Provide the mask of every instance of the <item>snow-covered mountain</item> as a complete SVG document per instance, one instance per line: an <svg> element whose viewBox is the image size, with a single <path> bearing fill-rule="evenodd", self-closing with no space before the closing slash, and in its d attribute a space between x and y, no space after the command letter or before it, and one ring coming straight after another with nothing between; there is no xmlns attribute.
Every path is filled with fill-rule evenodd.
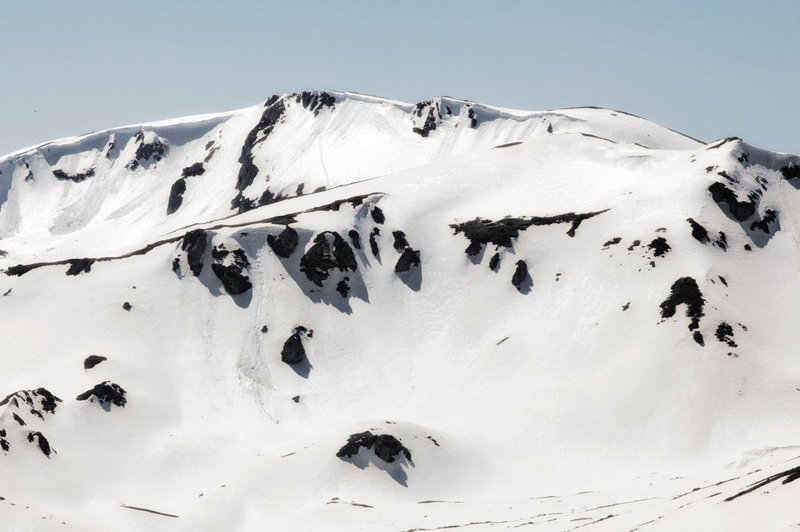
<svg viewBox="0 0 800 532"><path fill-rule="evenodd" d="M733 137L708 144L620 111L592 108L523 112L443 97L413 105L359 94L327 91L273 96L261 105L233 112L110 129L23 149L0 158L0 323L4 329L0 372L0 519L5 530L406 530L530 528L536 530L781 530L796 526L800 471L800 310L800 157L761 150Z"/></svg>

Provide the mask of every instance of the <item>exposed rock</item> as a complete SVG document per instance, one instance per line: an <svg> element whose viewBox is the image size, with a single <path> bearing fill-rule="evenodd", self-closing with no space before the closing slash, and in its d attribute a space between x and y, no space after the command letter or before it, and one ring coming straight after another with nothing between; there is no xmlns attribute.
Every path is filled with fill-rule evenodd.
<svg viewBox="0 0 800 532"><path fill-rule="evenodd" d="M34 438L36 438L39 447L43 454L48 457L51 455L52 450L48 441L42 433L37 431L38 432L30 432L27 438L30 443L34 442Z"/></svg>
<svg viewBox="0 0 800 532"><path fill-rule="evenodd" d="M274 129L277 124L282 118L286 110L283 98L277 95L273 95L265 102L265 110L259 122L248 134L243 145L241 154L238 161L242 165L237 178L236 188L239 192L238 198L244 189L250 186L258 173L258 168L253 162L253 148L259 143L265 141Z"/></svg>
<svg viewBox="0 0 800 532"><path fill-rule="evenodd" d="M354 229L353 229L348 232L348 236L350 237L353 248L357 249L358 250L362 249L361 246L360 236L358 232Z"/></svg>
<svg viewBox="0 0 800 532"><path fill-rule="evenodd" d="M379 224L384 224L385 220L385 216L382 210L378 206L373 206L370 213L374 221Z"/></svg>
<svg viewBox="0 0 800 532"><path fill-rule="evenodd" d="M523 285L524 281L528 278L529 274L526 262L522 260L518 260L516 264L516 268L511 281L512 284L519 289Z"/></svg>
<svg viewBox="0 0 800 532"><path fill-rule="evenodd" d="M306 360L306 353L303 345L301 336L306 329L302 327L298 327L292 335L285 341L281 353L281 360L285 363L291 365L299 364Z"/></svg>
<svg viewBox="0 0 800 532"><path fill-rule="evenodd" d="M326 92L315 91L313 92L305 91L295 95L295 101L302 104L304 108L312 112L317 116L322 108L326 108L333 109L335 106L335 97Z"/></svg>
<svg viewBox="0 0 800 532"><path fill-rule="evenodd" d="M346 444L339 449L336 456L342 459L351 458L357 455L360 448L372 449L377 457L387 463L392 463L400 456L404 456L407 460L411 460L411 452L394 436L387 434L375 435L369 431L354 434L349 437Z"/></svg>
<svg viewBox="0 0 800 532"><path fill-rule="evenodd" d="M167 215L172 214L178 210L182 204L184 194L186 190L186 181L185 177L177 180L173 184L171 188L167 208Z"/></svg>
<svg viewBox="0 0 800 532"><path fill-rule="evenodd" d="M343 298L347 298L350 292L350 288L348 282L349 278L345 277L345 278L341 280L337 283L336 290Z"/></svg>
<svg viewBox="0 0 800 532"><path fill-rule="evenodd" d="M369 238L369 242L372 255L377 258L379 255L379 247L377 242L377 238L378 238L380 234L380 230L376 226L370 234Z"/></svg>
<svg viewBox="0 0 800 532"><path fill-rule="evenodd" d="M707 229L701 225L691 218L687 219L692 229L692 236L698 241L705 244L705 243L710 242Z"/></svg>
<svg viewBox="0 0 800 532"><path fill-rule="evenodd" d="M734 332L732 326L725 322L721 322L716 329L715 335L719 342L726 343L730 347L734 348L738 347L736 343L733 338L734 336Z"/></svg>
<svg viewBox="0 0 800 532"><path fill-rule="evenodd" d="M410 246L403 231L394 231L393 234L394 238L394 242L393 247L397 252L401 252Z"/></svg>
<svg viewBox="0 0 800 532"><path fill-rule="evenodd" d="M268 331L268 327L269 326L265 325L261 328L260 332L266 334Z"/></svg>
<svg viewBox="0 0 800 532"><path fill-rule="evenodd" d="M617 244L621 242L621 237L616 237L609 240L603 244L603 247L606 248Z"/></svg>
<svg viewBox="0 0 800 532"><path fill-rule="evenodd" d="M330 274L330 271L336 268L340 271L357 271L357 263L352 249L338 233L327 231L316 235L314 243L303 256L300 261L300 271L304 272L307 278L315 284L321 287Z"/></svg>
<svg viewBox="0 0 800 532"><path fill-rule="evenodd" d="M497 271L500 263L500 255L499 253L495 253L490 260L489 264L489 268L494 271Z"/></svg>
<svg viewBox="0 0 800 532"><path fill-rule="evenodd" d="M277 238L271 234L267 236L267 242L275 254L283 258L287 258L291 256L298 244L299 239L297 231L291 227L287 225L283 231L279 234Z"/></svg>
<svg viewBox="0 0 800 532"><path fill-rule="evenodd" d="M690 318L689 330L694 330L699 328L700 318L704 316L704 307L705 301L699 288L695 280L690 277L681 277L672 284L669 297L662 302L660 306L662 319L666 319L675 315L677 306L684 303L687 307L686 312L686 316Z"/></svg>
<svg viewBox="0 0 800 532"><path fill-rule="evenodd" d="M89 355L84 361L83 365L85 369L90 369L94 367L107 359L107 357L98 355Z"/></svg>
<svg viewBox="0 0 800 532"><path fill-rule="evenodd" d="M182 240L181 249L187 253L187 259L190 269L195 276L199 276L203 269L205 252L208 244L208 235L203 229L196 229L186 233Z"/></svg>
<svg viewBox="0 0 800 532"><path fill-rule="evenodd" d="M141 129L134 139L139 143L136 150L133 160L128 163L127 168L131 170L136 170L140 166L142 162L151 161L159 162L164 157L168 148L166 141L156 136L150 141L145 141L145 134Z"/></svg>
<svg viewBox="0 0 800 532"><path fill-rule="evenodd" d="M192 177L202 175L205 173L204 163L200 162L196 162L188 167L183 168L182 173L182 177Z"/></svg>
<svg viewBox="0 0 800 532"><path fill-rule="evenodd" d="M414 268L420 267L420 252L409 247L406 247L395 265L395 273L402 273L407 272Z"/></svg>
<svg viewBox="0 0 800 532"><path fill-rule="evenodd" d="M708 189L711 194L714 201L720 205L727 205L732 215L737 221L742 222L754 215L756 211L756 204L753 198L749 197L747 201L739 201L737 195L723 184L719 182L714 182Z"/></svg>
<svg viewBox="0 0 800 532"><path fill-rule="evenodd" d="M664 255L669 252L671 248L664 237L656 237L649 245L648 243L648 248L652 250L655 257L660 257Z"/></svg>
<svg viewBox="0 0 800 532"><path fill-rule="evenodd" d="M42 412L54 414L58 403L63 401L44 388L38 388L33 390L23 390L10 394L0 402L0 407L7 405L16 408L21 408L22 403L26 405L25 412L32 414L43 420Z"/></svg>
<svg viewBox="0 0 800 532"><path fill-rule="evenodd" d="M772 234L773 225L777 225L778 221L778 216L777 212L771 209L767 209L763 217L759 220L753 221L750 228L754 232L757 228L766 234Z"/></svg>
<svg viewBox="0 0 800 532"><path fill-rule="evenodd" d="M129 311L132 309L132 305L128 302L124 302L122 306L122 307L125 311Z"/></svg>
<svg viewBox="0 0 800 532"><path fill-rule="evenodd" d="M68 174L62 170L58 169L51 172L57 179L61 180L65 180L72 181L78 183L83 181L95 175L95 168L90 168L84 171L74 174Z"/></svg>
<svg viewBox="0 0 800 532"><path fill-rule="evenodd" d="M479 218L471 221L450 225L455 234L462 233L470 241L470 245L465 252L471 255L477 254L483 245L491 243L497 246L512 247L512 239L517 239L520 232L525 230L531 226L539 226L566 223L570 223L571 227L567 232L567 236L574 237L576 231L582 221L607 211L601 211L581 214L569 213L548 217L507 217L497 221L486 220Z"/></svg>
<svg viewBox="0 0 800 532"><path fill-rule="evenodd" d="M791 179L800 179L800 164L795 164L793 163L788 165L781 168L780 171L784 179L790 180Z"/></svg>
<svg viewBox="0 0 800 532"><path fill-rule="evenodd" d="M216 260L211 265L212 270L223 285L228 294L235 295L241 294L253 288L248 278L250 277L244 273L249 269L250 264L244 251L240 249L229 251L221 245L212 249L212 257Z"/></svg>
<svg viewBox="0 0 800 532"><path fill-rule="evenodd" d="M697 344L698 343L700 346L704 346L704 339L702 334L699 330L695 330L693 333L693 338Z"/></svg>
<svg viewBox="0 0 800 532"><path fill-rule="evenodd" d="M93 400L92 397L96 398L101 403L112 404L118 407L124 407L127 402L126 395L126 391L117 384L109 381L105 381L96 385L91 389L77 396L76 399L80 401L89 400Z"/></svg>
<svg viewBox="0 0 800 532"><path fill-rule="evenodd" d="M95 260L88 258L81 259L73 259L69 261L70 266L67 271L65 275L71 276L75 276L81 273L87 273L91 271L91 267Z"/></svg>

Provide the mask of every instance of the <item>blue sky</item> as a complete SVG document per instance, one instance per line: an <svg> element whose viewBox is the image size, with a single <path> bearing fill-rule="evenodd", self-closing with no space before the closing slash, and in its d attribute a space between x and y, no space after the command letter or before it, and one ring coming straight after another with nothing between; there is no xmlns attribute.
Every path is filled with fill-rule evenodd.
<svg viewBox="0 0 800 532"><path fill-rule="evenodd" d="M363 92L413 102L443 94L502 106L534 110L593 104L632 112L704 140L737 134L750 143L775 150L800 153L800 1L551 1L389 1L107 0L3 0L0 10L0 153L50 139L118 125L254 105L276 92L327 88Z"/></svg>

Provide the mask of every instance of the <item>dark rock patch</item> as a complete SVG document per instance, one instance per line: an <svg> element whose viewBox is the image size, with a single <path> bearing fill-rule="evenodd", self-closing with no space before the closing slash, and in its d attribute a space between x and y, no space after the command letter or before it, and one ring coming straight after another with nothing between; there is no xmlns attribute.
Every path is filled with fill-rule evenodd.
<svg viewBox="0 0 800 532"><path fill-rule="evenodd" d="M357 455L360 448L372 449L377 457L387 463L392 463L400 456L404 456L407 460L411 460L411 452L394 436L387 434L375 435L369 431L364 432L351 435L348 439L346 444L339 449L336 456L342 459L351 458Z"/></svg>
<svg viewBox="0 0 800 532"><path fill-rule="evenodd" d="M622 306L622 310L625 311L630 307L630 302L628 302Z"/></svg>
<svg viewBox="0 0 800 532"><path fill-rule="evenodd" d="M211 265L212 270L227 292L232 295L236 295L241 294L251 289L252 285L249 280L249 276L245 273L249 268L250 264L244 251L240 249L229 251L221 245L212 247L212 257L216 260Z"/></svg>
<svg viewBox="0 0 800 532"><path fill-rule="evenodd" d="M373 256L377 258L379 255L379 247L377 242L377 238L378 238L380 234L380 230L376 226L370 234L369 239L370 249Z"/></svg>
<svg viewBox="0 0 800 532"><path fill-rule="evenodd" d="M671 248L664 237L656 237L647 247L653 251L654 256L659 257L664 255L669 252Z"/></svg>
<svg viewBox="0 0 800 532"><path fill-rule="evenodd" d="M107 360L107 357L98 355L89 355L84 361L83 365L84 369L91 369L101 363Z"/></svg>
<svg viewBox="0 0 800 532"><path fill-rule="evenodd" d="M410 246L407 240L404 231L393 231L394 242L393 246L395 250L399 253Z"/></svg>
<svg viewBox="0 0 800 532"><path fill-rule="evenodd" d="M379 207L375 206L369 211L372 217L375 222L382 225L385 221L385 216L382 210Z"/></svg>
<svg viewBox="0 0 800 532"><path fill-rule="evenodd" d="M395 273L403 273L408 272L415 268L419 267L420 263L420 252L409 247L406 247L395 265Z"/></svg>
<svg viewBox="0 0 800 532"><path fill-rule="evenodd" d="M748 197L748 201L740 201L735 193L720 182L714 182L708 189L711 194L714 201L720 205L727 205L731 214L737 221L742 222L754 215L756 211L756 204L753 198Z"/></svg>
<svg viewBox="0 0 800 532"><path fill-rule="evenodd" d="M641 241L639 240L634 240L631 245L626 249L630 252L632 252L633 251L635 247L637 247L641 245Z"/></svg>
<svg viewBox="0 0 800 532"><path fill-rule="evenodd" d="M567 232L567 236L574 237L577 229L582 222L606 211L607 210L582 214L569 213L548 217L507 217L497 221L485 220L480 218L462 223L450 225L455 234L463 233L470 242L470 247L467 248L467 254L476 255L484 244L492 243L497 246L511 247L513 239L517 239L520 231L523 231L532 226L541 226L555 224L568 223L572 225Z"/></svg>
<svg viewBox="0 0 800 532"><path fill-rule="evenodd" d="M129 312L132 308L132 305L128 302L124 302L122 306L122 307L124 310Z"/></svg>
<svg viewBox="0 0 800 532"><path fill-rule="evenodd" d="M693 219L688 217L687 221L690 225L692 229L692 236L698 241L705 244L710 241L707 229Z"/></svg>
<svg viewBox="0 0 800 532"><path fill-rule="evenodd" d="M621 237L614 237L603 244L603 248L607 248L613 245L619 244L621 241Z"/></svg>
<svg viewBox="0 0 800 532"><path fill-rule="evenodd" d="M359 250L363 249L361 247L360 234L354 228L348 232L348 236L350 237L353 248Z"/></svg>
<svg viewBox="0 0 800 532"><path fill-rule="evenodd" d="M190 269L195 276L199 276L203 268L205 252L208 244L208 235L203 229L197 229L187 232L182 239L181 249L187 253L187 259Z"/></svg>
<svg viewBox="0 0 800 532"><path fill-rule="evenodd" d="M81 182L95 175L95 171L94 168L90 168L84 171L74 174L68 174L60 169L52 171L52 173L57 179L62 180L66 180L71 181L77 183Z"/></svg>
<svg viewBox="0 0 800 532"><path fill-rule="evenodd" d="M70 265L65 275L72 276L76 276L82 273L88 273L91 271L91 267L94 262L94 259L86 258L81 259L73 259L69 261Z"/></svg>
<svg viewBox="0 0 800 532"><path fill-rule="evenodd" d="M490 260L489 265L489 267L491 270L496 272L498 270L501 258L499 253L495 253Z"/></svg>
<svg viewBox="0 0 800 532"><path fill-rule="evenodd" d="M800 165L799 165L793 163L788 165L781 168L780 171L784 179L790 180L793 179L800 179Z"/></svg>
<svg viewBox="0 0 800 532"><path fill-rule="evenodd" d="M530 277L526 262L522 260L518 260L516 264L516 268L511 280L511 282L518 290L522 291L526 288L526 284L530 284L529 281Z"/></svg>
<svg viewBox="0 0 800 532"><path fill-rule="evenodd" d="M35 438L40 449L45 456L50 457L52 450L48 441L42 433L37 431L38 432L30 432L27 437L28 441L32 443Z"/></svg>
<svg viewBox="0 0 800 532"><path fill-rule="evenodd" d="M493 147L493 149L499 149L511 147L519 145L523 144L522 143L521 141L516 141L518 142L511 142L499 145Z"/></svg>
<svg viewBox="0 0 800 532"><path fill-rule="evenodd" d="M702 334L699 330L695 330L693 333L693 338L697 344L698 343L700 346L704 346L704 339Z"/></svg>
<svg viewBox="0 0 800 532"><path fill-rule="evenodd" d="M191 177L203 175L205 172L204 164L201 162L196 162L189 166L182 169L182 177Z"/></svg>
<svg viewBox="0 0 800 532"><path fill-rule="evenodd" d="M302 341L301 335L305 332L305 328L299 326L295 331L284 343L281 353L281 359L285 364L294 365L302 363L306 360L306 353Z"/></svg>
<svg viewBox="0 0 800 532"><path fill-rule="evenodd" d="M271 234L267 236L267 242L275 254L283 258L289 258L298 245L299 238L296 230L287 225L283 231L279 234L277 238Z"/></svg>
<svg viewBox="0 0 800 532"><path fill-rule="evenodd" d="M265 325L261 328L260 332L264 334L268 333L268 327L269 326Z"/></svg>
<svg viewBox="0 0 800 532"><path fill-rule="evenodd" d="M248 134L243 145L242 150L238 162L242 164L237 178L236 189L241 197L242 191L253 183L253 181L258 173L258 168L253 161L253 148L258 144L265 141L282 118L286 110L283 98L277 95L272 95L265 103L265 110L258 123Z"/></svg>
<svg viewBox="0 0 800 532"><path fill-rule="evenodd" d="M715 333L716 338L719 342L726 343L730 347L734 348L738 347L734 339L734 332L732 326L725 322L721 322L717 327Z"/></svg>
<svg viewBox="0 0 800 532"><path fill-rule="evenodd" d="M316 235L314 243L303 256L300 261L300 269L311 282L321 287L323 283L330 275L330 271L335 268L342 272L357 270L357 263L352 249L338 233L327 231Z"/></svg>
<svg viewBox="0 0 800 532"><path fill-rule="evenodd" d="M424 138L428 137L430 132L436 129L437 125L436 118L436 110L432 101L428 101L424 102L416 103L413 113L417 115L417 117L422 117L425 108L428 108L426 119L422 127L413 127L412 131Z"/></svg>
<svg viewBox="0 0 800 532"><path fill-rule="evenodd" d="M180 178L174 182L171 188L167 208L167 215L172 214L178 210L182 204L184 194L186 190L186 178Z"/></svg>
<svg viewBox="0 0 800 532"><path fill-rule="evenodd" d="M349 278L345 277L345 278L341 280L337 283L336 290L343 298L347 298L350 292L350 288L348 282Z"/></svg>
<svg viewBox="0 0 800 532"><path fill-rule="evenodd" d="M699 288L695 280L690 277L682 277L675 281L671 287L670 293L669 297L660 304L662 320L675 316L677 305L685 304L687 307L686 312L686 316L690 318L689 330L694 330L699 328L700 318L704 316L704 307L705 301Z"/></svg>
<svg viewBox="0 0 800 532"><path fill-rule="evenodd" d="M334 109L336 100L335 97L324 91L312 91L314 92L305 91L295 95L295 99L296 103L302 103L302 107L314 113L314 117L318 115L321 109L325 108Z"/></svg>
<svg viewBox="0 0 800 532"><path fill-rule="evenodd" d="M13 413L12 417L20 426L24 426L27 424L26 423L17 413Z"/></svg>
<svg viewBox="0 0 800 532"><path fill-rule="evenodd" d="M768 235L772 233L773 225L777 225L778 221L778 216L777 212L771 209L767 209L763 217L759 220L753 221L750 226L751 231L759 230Z"/></svg>
<svg viewBox="0 0 800 532"><path fill-rule="evenodd" d="M101 404L112 404L118 407L124 407L127 402L126 395L126 391L117 384L109 381L104 382L96 385L91 389L77 396L76 400L82 401L87 400L93 401L93 397L97 399Z"/></svg>

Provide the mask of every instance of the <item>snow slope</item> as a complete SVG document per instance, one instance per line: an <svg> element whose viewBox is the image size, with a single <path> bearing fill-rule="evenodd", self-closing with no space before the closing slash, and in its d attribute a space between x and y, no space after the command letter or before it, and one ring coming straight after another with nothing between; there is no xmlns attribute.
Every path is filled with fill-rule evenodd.
<svg viewBox="0 0 800 532"><path fill-rule="evenodd" d="M0 320L5 330L0 385L0 412L0 519L9 530L404 530L530 528L537 530L782 530L796 524L800 469L800 366L797 329L800 157L769 152L733 138L706 144L623 112L590 108L523 113L445 97L413 105L363 95L328 91L273 96L263 105L228 113L113 129L32 147L0 159ZM337 458L350 436L366 431L395 437L411 455L374 444ZM107 357L93 367L84 367L90 355Z"/></svg>

